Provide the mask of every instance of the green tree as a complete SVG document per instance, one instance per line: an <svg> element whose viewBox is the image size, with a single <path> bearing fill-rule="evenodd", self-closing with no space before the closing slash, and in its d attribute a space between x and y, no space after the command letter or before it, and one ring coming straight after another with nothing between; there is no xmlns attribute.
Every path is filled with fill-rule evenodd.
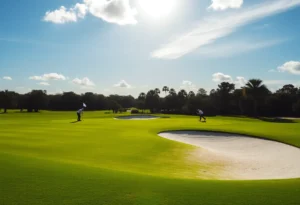
<svg viewBox="0 0 300 205"><path fill-rule="evenodd" d="M178 92L178 97L185 98L183 99L187 98L188 95L187 92L183 89Z"/></svg>
<svg viewBox="0 0 300 205"><path fill-rule="evenodd" d="M35 112L39 112L40 109L45 109L47 106L47 92L44 90L33 90L33 91L29 93L28 100L28 104L27 111L30 112L34 111Z"/></svg>
<svg viewBox="0 0 300 205"><path fill-rule="evenodd" d="M141 94L140 92L138 99L141 100L145 100L146 99L146 95L143 91Z"/></svg>
<svg viewBox="0 0 300 205"><path fill-rule="evenodd" d="M192 91L191 90L188 94L188 98L192 98L195 97L195 93Z"/></svg>
<svg viewBox="0 0 300 205"><path fill-rule="evenodd" d="M145 107L146 94L143 92L141 93L140 93L137 100L138 100L137 104L138 108L142 110L143 114L144 113Z"/></svg>
<svg viewBox="0 0 300 205"><path fill-rule="evenodd" d="M8 109L18 108L17 107L17 101L18 95L17 93L6 90L5 91L1 91L0 94L0 107L3 108L4 112L5 113L6 113Z"/></svg>
<svg viewBox="0 0 300 205"><path fill-rule="evenodd" d="M188 95L186 91L183 89L179 91L177 95L178 99L178 107L179 105L178 109L182 109L183 107L186 103Z"/></svg>
<svg viewBox="0 0 300 205"><path fill-rule="evenodd" d="M157 95L161 94L160 93L160 89L159 88L155 88L155 90L154 90Z"/></svg>
<svg viewBox="0 0 300 205"><path fill-rule="evenodd" d="M153 113L157 110L159 109L160 101L159 95L158 95L157 91L153 90L150 90L146 95L145 103L146 107L150 109L151 113Z"/></svg>
<svg viewBox="0 0 300 205"><path fill-rule="evenodd" d="M197 93L197 95L203 96L207 96L207 91L205 89L201 88L200 88Z"/></svg>
<svg viewBox="0 0 300 205"><path fill-rule="evenodd" d="M216 92L217 101L216 99L217 106L222 114L228 114L231 112L230 107L231 95L235 89L235 84L234 84L227 82L222 82L222 83L218 85L218 88Z"/></svg>
<svg viewBox="0 0 300 205"><path fill-rule="evenodd" d="M251 96L254 102L254 115L257 116L258 114L258 110L257 110L259 103L263 101L264 99L270 92L267 88L266 85L264 85L262 80L258 79L250 79L246 84L245 86L246 90L246 95L248 96L246 97Z"/></svg>
<svg viewBox="0 0 300 205"><path fill-rule="evenodd" d="M166 96L168 91L169 93L169 88L166 86L164 86L162 90L162 91L166 93L165 94Z"/></svg>
<svg viewBox="0 0 300 205"><path fill-rule="evenodd" d="M175 89L172 88L169 90L169 94L172 95L176 95L176 93Z"/></svg>

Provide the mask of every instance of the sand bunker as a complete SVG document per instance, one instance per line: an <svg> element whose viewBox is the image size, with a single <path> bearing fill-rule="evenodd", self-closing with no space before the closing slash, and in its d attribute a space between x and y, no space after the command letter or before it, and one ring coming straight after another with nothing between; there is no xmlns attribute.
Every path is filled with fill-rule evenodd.
<svg viewBox="0 0 300 205"><path fill-rule="evenodd" d="M221 169L222 170L221 175L217 178L224 179L249 180L260 179L277 179L300 178L300 149L278 142L267 140L232 134L206 132L186 131L178 131L174 132L164 132L159 134L161 137L196 146L202 148L199 157L203 159L203 155L207 159L204 161L211 160L222 164Z"/></svg>
<svg viewBox="0 0 300 205"><path fill-rule="evenodd" d="M116 119L129 120L150 120L159 118L159 117L148 115L133 115L131 116L121 116L116 118Z"/></svg>

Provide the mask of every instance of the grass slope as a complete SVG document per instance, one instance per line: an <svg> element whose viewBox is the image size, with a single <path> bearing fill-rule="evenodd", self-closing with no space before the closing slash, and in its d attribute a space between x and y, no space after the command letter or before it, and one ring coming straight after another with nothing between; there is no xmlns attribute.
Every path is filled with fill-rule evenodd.
<svg viewBox="0 0 300 205"><path fill-rule="evenodd" d="M300 204L300 179L286 180L252 181L229 181L201 180L201 171L214 172L217 165L206 164L195 160L191 157L195 148L190 146L163 139L157 136L159 131L186 129L213 130L241 133L270 138L300 147L300 128L299 123L273 123L245 118L233 118L225 117L209 118L207 123L200 123L196 117L174 116L170 118L147 121L136 121L114 120L112 115L101 112L86 112L82 123L73 123L74 113L66 112L43 112L38 114L12 113L0 116L0 204L167 204L272 204Z"/></svg>

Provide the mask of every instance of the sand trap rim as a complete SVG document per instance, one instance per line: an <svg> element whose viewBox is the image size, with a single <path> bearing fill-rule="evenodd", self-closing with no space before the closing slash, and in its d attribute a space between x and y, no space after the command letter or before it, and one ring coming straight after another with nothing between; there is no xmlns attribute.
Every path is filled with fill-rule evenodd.
<svg viewBox="0 0 300 205"><path fill-rule="evenodd" d="M183 129L177 130L178 129L174 130L167 130L161 131L157 133L158 136L163 133L174 132L197 132L202 133L200 132L213 133L225 134L234 135L239 135L245 137L254 138L264 140L272 141L280 143L294 147L295 147L300 149L300 147L296 146L292 144L274 139L271 139L267 137L260 136L244 133L233 132L225 131L210 130L188 129Z"/></svg>

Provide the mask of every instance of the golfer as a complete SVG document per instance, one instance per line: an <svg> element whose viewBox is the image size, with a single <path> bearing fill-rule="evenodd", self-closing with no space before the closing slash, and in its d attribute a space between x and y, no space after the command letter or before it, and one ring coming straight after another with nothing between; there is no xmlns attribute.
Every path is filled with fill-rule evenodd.
<svg viewBox="0 0 300 205"><path fill-rule="evenodd" d="M204 116L204 112L202 110L198 109L197 111L200 117L200 121L202 121L202 117L206 122L206 118Z"/></svg>
<svg viewBox="0 0 300 205"><path fill-rule="evenodd" d="M82 108L77 111L77 115L78 119L76 120L81 121L81 114L83 113L84 109L85 108Z"/></svg>

